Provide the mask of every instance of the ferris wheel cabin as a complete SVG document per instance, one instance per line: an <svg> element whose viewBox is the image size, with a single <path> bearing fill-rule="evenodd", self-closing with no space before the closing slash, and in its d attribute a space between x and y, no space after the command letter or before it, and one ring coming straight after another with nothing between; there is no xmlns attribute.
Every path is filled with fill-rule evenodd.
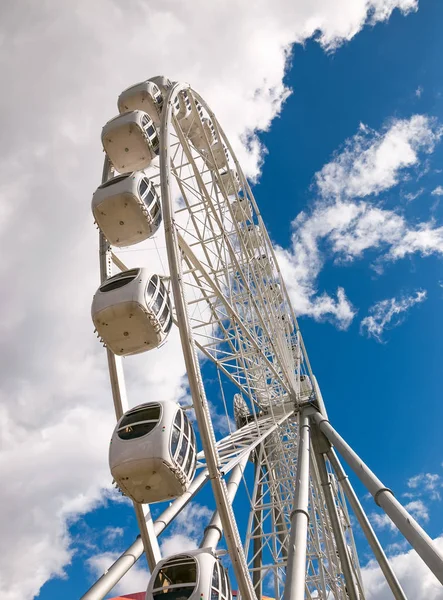
<svg viewBox="0 0 443 600"><path fill-rule="evenodd" d="M108 279L100 285L93 299L91 311L93 321L97 331L106 346L116 354L125 356L139 353L156 348L165 340L172 326L172 309L169 294L160 276L150 273L147 269L141 268L124 271Z"/></svg>
<svg viewBox="0 0 443 600"><path fill-rule="evenodd" d="M211 146L210 151L205 151L205 161L208 168L212 170L216 169L223 169L228 167L228 160L229 162L228 152L226 147L221 141L217 141Z"/></svg>
<svg viewBox="0 0 443 600"><path fill-rule="evenodd" d="M151 576L146 595L146 600L232 600L232 594L229 579L226 571L217 557L209 549L201 549L184 554L172 556L158 563Z"/></svg>
<svg viewBox="0 0 443 600"><path fill-rule="evenodd" d="M283 313L277 317L278 322L280 323L283 329L287 335L291 335L293 333L294 329L294 323L290 314L288 313Z"/></svg>
<svg viewBox="0 0 443 600"><path fill-rule="evenodd" d="M121 114L130 111L140 110L148 114L156 126L159 127L161 122L161 115L165 99L169 91L173 84L168 78L161 76L155 76L145 81L129 87L120 94L118 101L118 109ZM173 112L176 118L180 121L190 116L192 111L190 101L185 91L181 91L174 100ZM187 123L183 120L183 127Z"/></svg>
<svg viewBox="0 0 443 600"><path fill-rule="evenodd" d="M129 246L150 238L158 229L162 218L160 200L154 186L150 180L140 172L136 172L118 176L100 185L92 197L92 211L96 222L103 234L111 244L117 247Z"/></svg>
<svg viewBox="0 0 443 600"><path fill-rule="evenodd" d="M177 104L174 108L175 115L179 122L184 134L188 137L191 135L194 129L199 127L204 119L202 105L197 101L195 101L194 108L187 93L184 91L177 96Z"/></svg>
<svg viewBox="0 0 443 600"><path fill-rule="evenodd" d="M253 267L256 277L261 278L265 277L269 279L273 277L274 273L274 269L272 260L265 254L260 254L254 258L252 262L253 263Z"/></svg>
<svg viewBox="0 0 443 600"><path fill-rule="evenodd" d="M186 491L194 476L196 467L196 440L193 428L185 413L177 403L170 401L146 403L126 412L118 422L112 436L109 453L109 461L111 473L123 493L138 503L149 503L163 501L182 495Z"/></svg>
<svg viewBox="0 0 443 600"><path fill-rule="evenodd" d="M201 122L196 121L196 122L190 131L188 137L190 141L197 150L202 151L209 151L209 149L214 142L215 138L215 131L211 120L207 118L202 118Z"/></svg>
<svg viewBox="0 0 443 600"><path fill-rule="evenodd" d="M310 396L312 391L312 384L309 377L306 375L300 375L300 395L303 396Z"/></svg>
<svg viewBox="0 0 443 600"><path fill-rule="evenodd" d="M173 85L172 81L168 78L164 76L154 76L148 79L148 81L152 82L157 85L161 92L164 98L165 98L168 91Z"/></svg>
<svg viewBox="0 0 443 600"><path fill-rule="evenodd" d="M261 231L259 226L254 224L250 224L242 229L241 232L244 243L249 252L253 255L259 248L263 246L263 235Z"/></svg>
<svg viewBox="0 0 443 600"><path fill-rule="evenodd" d="M279 305L283 303L283 294L280 286L278 283L274 282L275 283L269 283L266 287L268 294L269 299L273 301L275 303Z"/></svg>
<svg viewBox="0 0 443 600"><path fill-rule="evenodd" d="M159 151L159 140L155 126L150 116L141 110L135 110L118 115L106 123L102 131L102 143L105 151L114 167L121 173L139 170L147 168Z"/></svg>
<svg viewBox="0 0 443 600"><path fill-rule="evenodd" d="M252 221L253 216L252 213L252 206L250 202L247 198L241 197L232 202L232 207L233 215L237 222Z"/></svg>
<svg viewBox="0 0 443 600"><path fill-rule="evenodd" d="M225 190L227 195L233 195L240 192L241 188L240 179L236 170L234 169L229 169L220 175L222 184Z"/></svg>
<svg viewBox="0 0 443 600"><path fill-rule="evenodd" d="M163 95L157 84L150 80L148 80L132 86L123 91L118 98L118 109L121 114L130 111L140 110L148 114L156 126L160 126L161 114L164 99Z"/></svg>

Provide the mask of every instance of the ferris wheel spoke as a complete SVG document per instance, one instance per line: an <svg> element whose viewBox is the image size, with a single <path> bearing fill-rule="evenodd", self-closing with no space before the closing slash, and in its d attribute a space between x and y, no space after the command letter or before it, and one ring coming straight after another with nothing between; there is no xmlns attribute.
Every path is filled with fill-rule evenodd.
<svg viewBox="0 0 443 600"><path fill-rule="evenodd" d="M219 301L222 303L231 322L234 321L241 332L243 344L246 344L250 349L254 349L260 357L261 355L261 349L255 337L251 335L240 316L229 302L206 270L182 237L178 232L178 238L180 247L194 268L193 276L197 279L197 273L199 272L201 276ZM275 369L272 363L263 356L267 368L275 379L285 390L288 395L290 391L285 385L279 374Z"/></svg>
<svg viewBox="0 0 443 600"><path fill-rule="evenodd" d="M225 266L225 277L227 271L232 270L238 272L237 281L245 291L244 294L247 297L253 308L253 314L263 332L267 339L268 344L272 350L273 354L281 357L281 348L274 344L275 330L271 333L268 323L266 323L262 312L256 302L256 295L251 293L248 284L248 270L245 266L248 262L249 258L242 248L241 258L240 262L238 258L231 239L234 234L240 240L243 234L239 230L237 224L233 232L226 234L223 222L222 222L213 200L206 187L197 168L193 165L196 180L203 193L208 212L213 218L211 225L211 240L205 239L204 232L198 231L202 241L201 246L204 253L208 256L208 252L206 247L208 243L217 240L217 254L221 259L223 254L220 250L218 242L222 240L226 249L226 253L229 257L231 263ZM179 132L179 137L183 146L186 157L189 162L192 162L192 153L183 134ZM292 379L288 373L287 359L281 362L283 374L290 388L293 386ZM258 286L259 293L263 301L263 294ZM272 302L268 302L267 307L272 309ZM212 262L208 260L209 270ZM211 276L217 279L212 271ZM194 220L195 228L198 224ZM237 297L237 302L241 299Z"/></svg>

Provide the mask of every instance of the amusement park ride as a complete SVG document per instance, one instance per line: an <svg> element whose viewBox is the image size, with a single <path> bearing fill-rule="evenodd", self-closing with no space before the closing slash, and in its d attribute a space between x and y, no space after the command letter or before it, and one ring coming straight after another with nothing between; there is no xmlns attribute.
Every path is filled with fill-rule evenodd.
<svg viewBox="0 0 443 600"><path fill-rule="evenodd" d="M92 211L100 232L100 261L101 283L92 302L92 317L98 336L106 348L117 425L112 435L109 457L111 473L121 492L132 500L141 534L81 599L102 600L145 552L151 574L146 592L126 597L150 600L232 600L230 576L242 600L259 600L272 588L275 599L364 600L365 594L348 508L349 503L396 600L406 597L335 452L342 457L442 584L443 559L426 533L332 427L304 345L272 244L245 176L214 114L199 94L184 83L173 83L164 77L155 77L125 90L118 99L119 115L103 126L102 141L106 154L102 182L92 197ZM122 358L160 348L175 326L179 332L192 404L187 406L159 398L130 409L127 401ZM162 559L157 538L203 488L212 492L216 508L197 549ZM151 265L125 266L121 249L141 244L148 245L164 234L168 265L167 273L153 272ZM149 503L162 503L163 512L153 521ZM205 374L210 369L211 403L206 397ZM228 434L220 426L220 410L226 415ZM226 549L216 549L222 539ZM219 414L213 421L214 405Z"/></svg>

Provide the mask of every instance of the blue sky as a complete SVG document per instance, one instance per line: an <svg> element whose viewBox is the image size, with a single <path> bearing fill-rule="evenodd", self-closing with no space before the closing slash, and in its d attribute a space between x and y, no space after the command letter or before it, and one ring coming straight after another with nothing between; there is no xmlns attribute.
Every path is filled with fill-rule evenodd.
<svg viewBox="0 0 443 600"><path fill-rule="evenodd" d="M340 285L359 312L346 333L332 326L302 317L300 322L314 369L326 399L332 422L377 471L398 490L408 476L423 470L439 470L442 462L439 419L428 415L441 415L440 396L442 341L442 263L437 256L407 258L386 266L383 275L378 275L370 268L380 251L371 251L350 263L334 264L334 257L330 251L318 281L318 290L333 293ZM292 221L301 210L309 210L316 198L314 176L358 129L361 122L378 132L394 118L407 119L416 114L426 114L443 120L443 83L439 61L443 48L439 27L443 13L443 6L437 2L424 2L417 13L404 17L395 13L388 23L366 29L332 55L325 54L313 41L294 49L291 69L285 80L294 91L286 103L280 118L275 120L270 131L260 136L268 150L261 179L254 191L273 239L283 246L288 246ZM435 197L430 194L442 182L443 173L435 172L442 168L443 147L440 143L428 157L430 170L418 179L417 172L405 170L410 179L368 200L381 206L395 209L412 221L428 220L432 214L439 224L443 214L441 204L431 213ZM414 307L401 326L385 333L385 345L359 334L359 324L374 303L416 289L427 289L428 297L424 304ZM424 188L421 197L408 203L403 196ZM438 534L443 524L437 519L430 524ZM384 58L375 60L374 53ZM423 89L419 98L415 92Z"/></svg>
<svg viewBox="0 0 443 600"><path fill-rule="evenodd" d="M420 0L418 9L406 15L396 8L389 18L351 34L337 33L339 25L318 27L338 43L336 49L327 51L309 32L297 32L304 43L292 46L283 83L292 90L277 117L275 105L269 113L231 118L235 101L217 102L219 89L205 73L200 55L208 41L195 32L196 56L190 47L189 74L178 56L157 59L167 75L178 77L172 67L177 59L176 71L212 102L222 125L239 139L246 130L266 128L257 135L266 152L253 191L273 241L286 251L311 224L313 215L338 201L319 187L319 175L327 164L337 165L347 147L355 163L361 154L357 139L364 139L365 149L381 141L396 124L410 125L415 114L424 119L415 158L408 167L394 167L396 184L386 184L379 193L348 194L345 180L352 174L348 170L339 182L345 201L396 213L410 229L425 221L435 228L443 226L443 196L434 191L443 185L443 80L441 68L443 4L437 0ZM441 381L443 346L443 293L442 244L436 244L428 257L416 250L395 261L389 251L396 245L383 239L358 255L335 250L332 230L316 240L322 263L312 281L307 311L299 319L313 369L320 384L332 424L404 503L414 502L413 511L433 539L443 535L443 514L439 491L443 481ZM44 476L45 494L34 480L37 462L29 473L19 465L20 483L12 491L26 499L30 530L36 527L36 539L17 526L12 537L26 569L27 547L36 551L42 538L42 575L38 574L38 555L24 588L5 587L7 600L33 598L41 585L39 600L77 599L94 580L94 569L85 563L98 555L97 571L133 541L138 529L131 508L106 497L102 488L109 483L105 450L111 421L105 424L93 460L75 445L85 427L80 419L67 450L56 435ZM59 174L38 183L42 197L48 188L61 184L56 199L66 198L66 207L86 241L78 260L90 269L74 318L82 323L96 278L94 237L88 220L88 203L100 170L99 134L101 125L115 112L114 97L126 86L158 71L144 44L143 30L135 36L127 57L138 54L139 62L114 61L126 77L105 71L103 87L98 84L107 31L103 25L94 34L81 18L66 40L73 57L63 60L72 67L75 107L67 94L64 105L74 113L60 112L60 121L42 120L48 131L63 131L63 152L35 127L36 147L29 173L42 171L41 158L55 160L65 151ZM37 423L78 422L71 410L81 396L87 420L99 420L109 399L102 353L96 357L87 344L95 344L87 321L84 347L66 339L68 363L82 365L78 383L66 382L47 390L21 374L15 405L24 410L17 422L20 431L34 419ZM376 340L361 323L385 300L397 308L403 300L412 306L393 317ZM36 30L29 34L26 23L17 28L18 46L39 31L69 31L69 14L47 13L36 19ZM341 287L352 316L345 322L324 312L316 318L312 317L315 301L325 292L334 302ZM381 518L373 517L380 540L398 557L399 573L408 568L407 549ZM231 84L234 97L237 82L248 79L240 45L238 58L231 56L233 73L220 72L220 81ZM63 479L67 467L56 458L81 453L82 476L73 473L75 489ZM38 532L39 509L48 505L56 516L60 527L47 535ZM276 74L269 86L277 90L285 62L271 51L262 72ZM44 397L57 398L37 416L25 393L28 384ZM38 237L43 224L26 230L41 255L53 250L46 236ZM259 65L256 78L241 89L239 110L245 109L261 76ZM443 593L430 588L410 588L418 600L443 598ZM99 20L105 13L118 24L118 7L115 15L104 0L91 18ZM47 499L59 482L63 482L62 503L52 505ZM370 557L361 534L355 534L363 566ZM191 537L199 533L183 523L171 533ZM27 497L21 483L29 478L36 487L36 496ZM178 394L181 386L170 387L162 379L159 393ZM59 181L66 176L75 182L70 197ZM65 79L57 66L46 88ZM69 367L56 368L57 376L76 379ZM53 230L63 231L65 217L60 211ZM66 275L63 295L76 298L77 290L69 288ZM81 269L71 266L70 281L80 281ZM68 255L76 253L74 234L67 240ZM245 157L250 174L255 174L247 155L238 141L239 154ZM140 572L131 583L143 590L144 575ZM369 515L376 512L373 500L363 499ZM254 45L255 62L263 60L264 50ZM57 338L51 341L55 354L61 353L62 342ZM75 55L84 34L88 51ZM22 518L13 514L13 494L6 498L11 507L11 522ZM212 503L209 493L199 497L199 504ZM8 189L9 198L21 197L20 190ZM89 106L92 116L76 122ZM45 459L37 439L35 455ZM357 481L353 483L362 498L365 493ZM44 91L41 107L52 97ZM303 211L306 221L292 222ZM418 293L425 291L427 295L414 304ZM60 323L73 318L61 312ZM384 600L383 591L369 598ZM62 267L55 265L59 277L64 278ZM51 57L50 45L41 55ZM18 68L29 72L25 60ZM82 88L85 71L90 79ZM282 33L282 45L291 46ZM340 240L347 244L350 239L343 234ZM86 148L92 159L84 161ZM284 16L284 5L275 9ZM149 55L147 73L143 61ZM220 50L214 41L214 56ZM11 323L16 315L10 307ZM54 374L45 370L48 381ZM57 558L50 556L51 545Z"/></svg>

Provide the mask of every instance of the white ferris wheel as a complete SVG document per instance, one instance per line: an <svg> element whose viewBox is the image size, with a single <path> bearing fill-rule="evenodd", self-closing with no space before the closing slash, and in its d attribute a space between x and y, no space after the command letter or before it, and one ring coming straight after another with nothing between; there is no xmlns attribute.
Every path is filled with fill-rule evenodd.
<svg viewBox="0 0 443 600"><path fill-rule="evenodd" d="M109 459L112 476L123 494L132 499L141 535L83 596L81 600L102 600L144 552L151 572L145 600L231 600L233 586L243 600L261 599L264 594L280 599L364 600L365 594L348 506L358 521L396 599L406 598L334 450L338 451L442 584L443 561L429 537L330 425L268 233L246 179L230 145L214 114L198 93L185 83L173 83L164 77L155 77L125 90L118 99L119 115L103 126L102 141L106 154L102 182L92 197L92 210L100 232L100 285L93 299L92 316L98 335L106 347L117 424L111 439ZM185 406L159 398L128 409L122 358L153 350L161 353L173 326L179 330L192 404ZM211 489L216 510L205 527L199 549L162 558L157 538L201 491ZM126 264L134 245L149 248L163 234L168 257L164 272L154 272L141 251L132 264ZM148 504L159 503L163 511L154 521Z"/></svg>

